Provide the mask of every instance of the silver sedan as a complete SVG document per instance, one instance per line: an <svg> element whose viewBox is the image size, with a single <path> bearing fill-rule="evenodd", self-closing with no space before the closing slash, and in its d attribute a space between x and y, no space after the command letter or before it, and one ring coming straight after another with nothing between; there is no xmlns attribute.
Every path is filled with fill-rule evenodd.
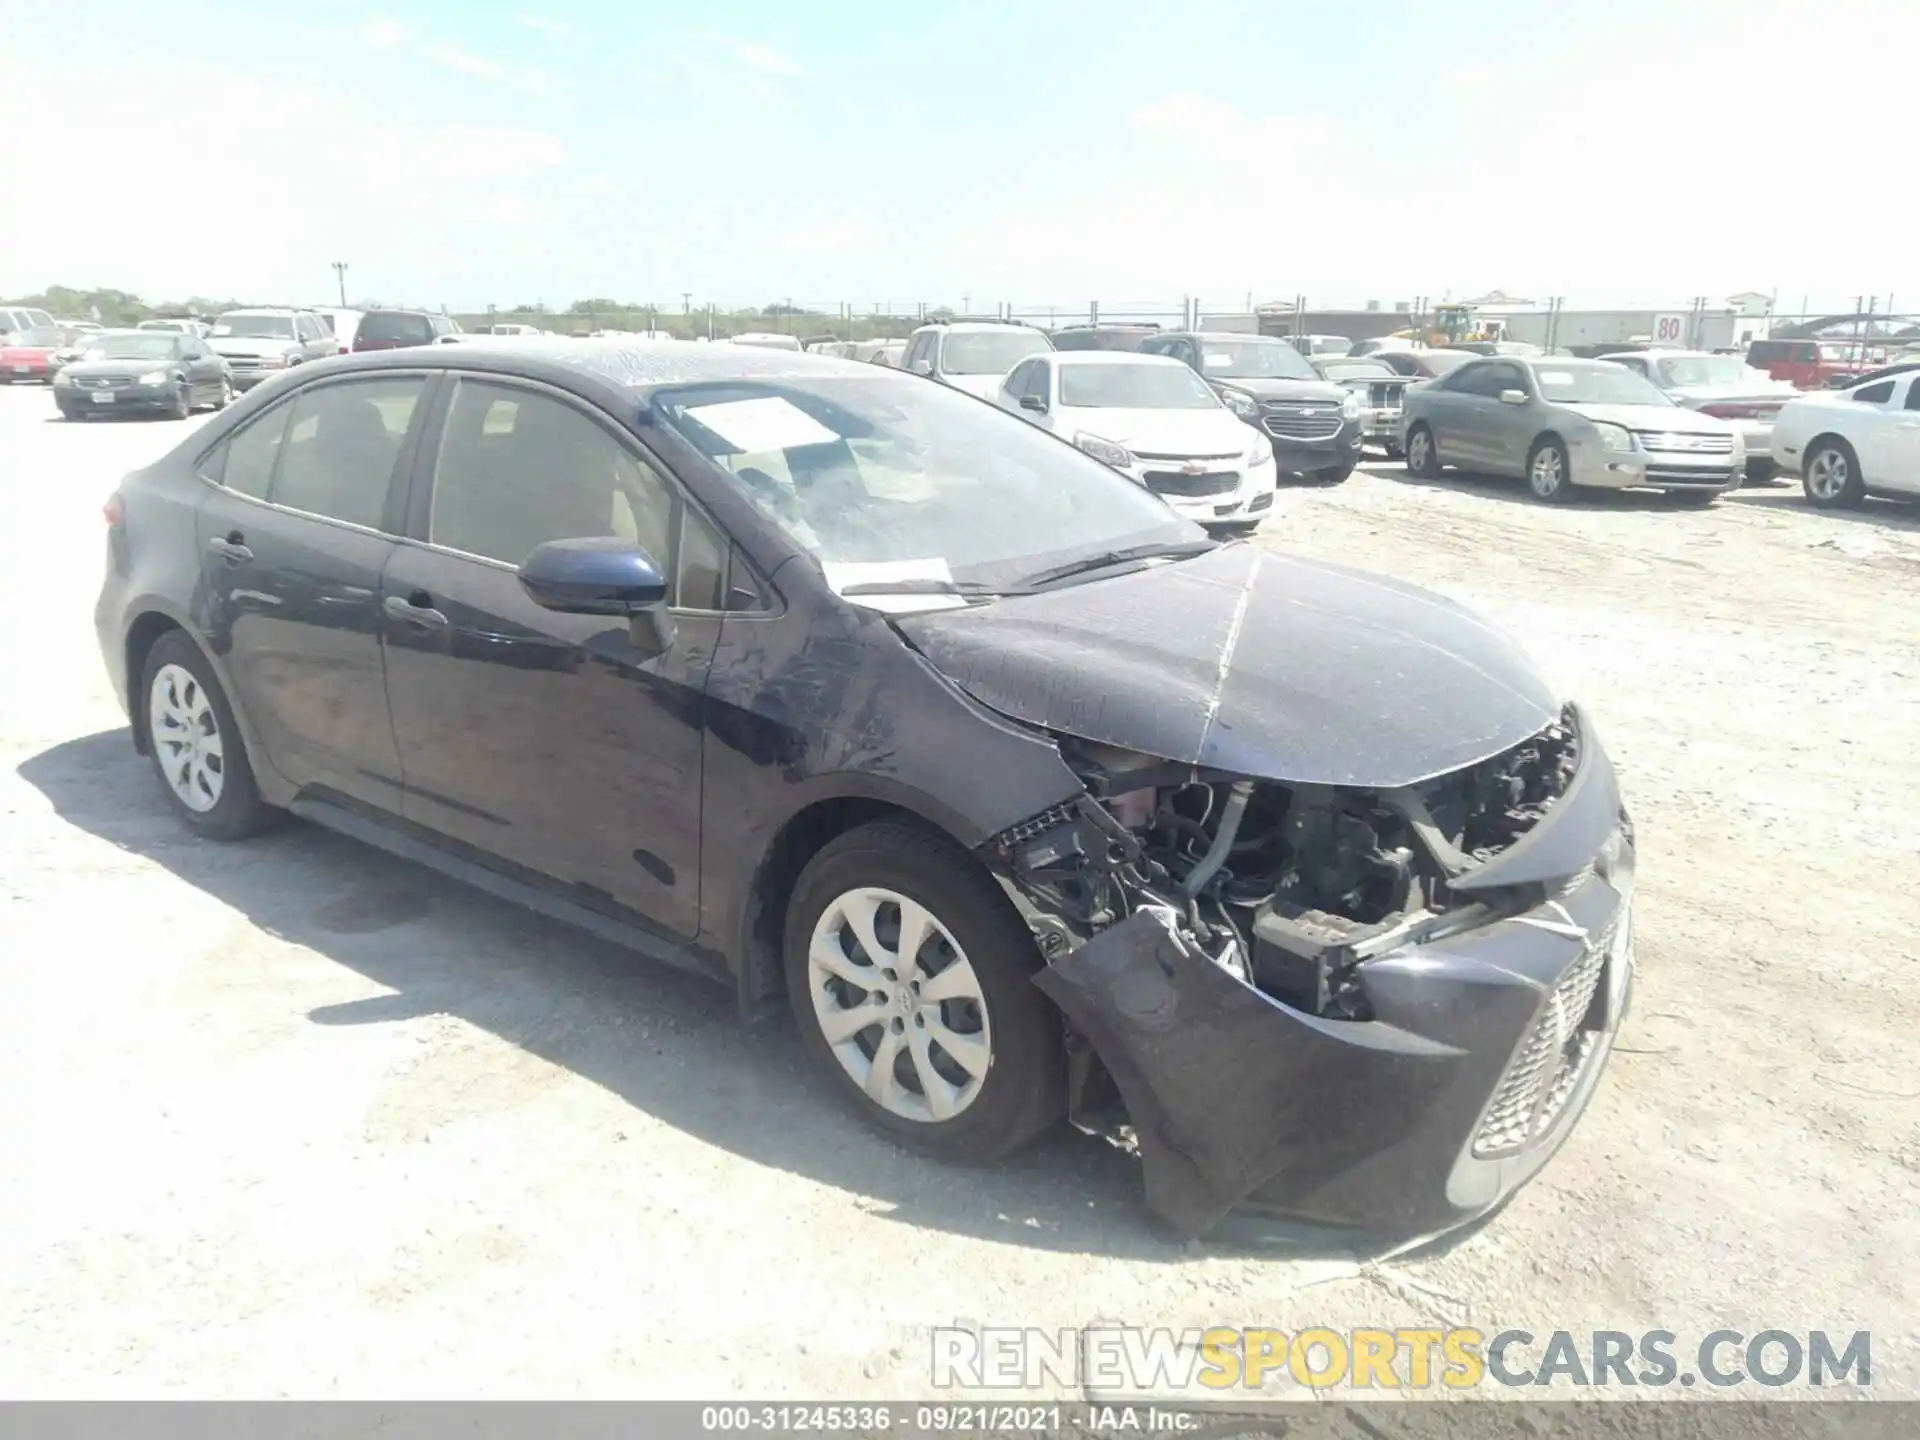
<svg viewBox="0 0 1920 1440"><path fill-rule="evenodd" d="M1743 439L1734 424L1675 404L1646 380L1610 362L1540 356L1496 356L1461 365L1441 378L1406 391L1400 437L1410 472L1424 478L1437 478L1446 466L1525 479L1535 496L1548 502L1564 499L1575 486L1604 488L1651 487L1681 493L1705 502L1740 483L1747 459Z"/></svg>

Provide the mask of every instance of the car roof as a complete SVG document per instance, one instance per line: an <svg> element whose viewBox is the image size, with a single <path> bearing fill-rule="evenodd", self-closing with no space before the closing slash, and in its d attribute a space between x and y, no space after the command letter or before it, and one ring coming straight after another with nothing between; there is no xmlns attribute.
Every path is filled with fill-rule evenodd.
<svg viewBox="0 0 1920 1440"><path fill-rule="evenodd" d="M1187 365L1171 356L1135 351L1093 350L1052 351L1052 357L1060 366L1147 365L1185 369Z"/></svg>
<svg viewBox="0 0 1920 1440"><path fill-rule="evenodd" d="M1171 333L1174 338L1188 338L1208 342L1246 342L1253 341L1280 344L1289 344L1288 337L1232 332L1180 331Z"/></svg>
<svg viewBox="0 0 1920 1440"><path fill-rule="evenodd" d="M302 366L300 373L339 374L373 369L434 367L455 370L484 369L538 379L540 370L550 367L569 369L621 387L638 390L708 381L843 378L907 385L924 384L920 379L855 360L802 351L727 345L697 345L671 340L546 336L518 338L510 344L498 343L506 338L481 335L459 345L419 347L332 358Z"/></svg>
<svg viewBox="0 0 1920 1440"><path fill-rule="evenodd" d="M235 315L252 316L290 316L309 312L299 307L242 307L221 312L222 317Z"/></svg>
<svg viewBox="0 0 1920 1440"><path fill-rule="evenodd" d="M997 332L1010 331L1026 333L1046 334L1037 327L1016 322L972 321L952 321L948 322L932 322L917 328L921 330L944 330L952 332Z"/></svg>

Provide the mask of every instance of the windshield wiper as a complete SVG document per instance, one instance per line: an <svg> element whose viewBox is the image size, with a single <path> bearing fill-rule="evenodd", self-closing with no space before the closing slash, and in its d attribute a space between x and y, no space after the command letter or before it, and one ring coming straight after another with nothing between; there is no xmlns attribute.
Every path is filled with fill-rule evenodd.
<svg viewBox="0 0 1920 1440"><path fill-rule="evenodd" d="M1055 582L1130 562L1154 558L1185 558L1213 550L1217 542L1209 539L1180 542L1156 542L1118 549L1084 557L1045 569L1022 578L1019 584L1024 587L1037 589Z"/></svg>

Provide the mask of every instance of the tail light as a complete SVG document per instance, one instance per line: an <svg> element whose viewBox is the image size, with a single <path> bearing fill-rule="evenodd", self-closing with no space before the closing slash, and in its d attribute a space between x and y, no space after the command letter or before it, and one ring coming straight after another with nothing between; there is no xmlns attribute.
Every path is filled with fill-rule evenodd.
<svg viewBox="0 0 1920 1440"><path fill-rule="evenodd" d="M107 499L102 508L103 517L110 528L120 528L124 522L124 507L119 493L115 492Z"/></svg>

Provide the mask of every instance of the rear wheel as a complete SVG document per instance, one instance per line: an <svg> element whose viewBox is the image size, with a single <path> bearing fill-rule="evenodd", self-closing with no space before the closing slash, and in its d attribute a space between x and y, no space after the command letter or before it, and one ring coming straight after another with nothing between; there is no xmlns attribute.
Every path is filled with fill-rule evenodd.
<svg viewBox="0 0 1920 1440"><path fill-rule="evenodd" d="M1030 981L1041 960L1031 935L988 875L950 840L911 824L884 820L857 828L829 843L810 861L794 890L785 920L784 955L789 996L806 1045L845 1101L870 1125L906 1146L950 1159L979 1162L997 1159L1036 1137L1065 1113L1060 1019Z"/></svg>
<svg viewBox="0 0 1920 1440"><path fill-rule="evenodd" d="M1527 475L1529 487L1536 498L1549 503L1556 503L1565 499L1571 488L1568 460L1564 446L1558 440L1549 437L1536 441L1527 461Z"/></svg>
<svg viewBox="0 0 1920 1440"><path fill-rule="evenodd" d="M1438 478L1442 472L1432 432L1426 424L1416 424L1409 432L1406 450L1406 462L1409 473L1418 478L1427 479Z"/></svg>
<svg viewBox="0 0 1920 1440"><path fill-rule="evenodd" d="M1803 486L1808 499L1819 508L1859 508L1865 499L1864 478L1852 447L1838 437L1828 437L1817 441L1807 450L1803 465Z"/></svg>
<svg viewBox="0 0 1920 1440"><path fill-rule="evenodd" d="M143 671L142 688L152 760L175 812L200 835L219 840L240 839L264 827L274 815L259 793L233 712L203 653L185 633L176 629L161 636L150 650Z"/></svg>

